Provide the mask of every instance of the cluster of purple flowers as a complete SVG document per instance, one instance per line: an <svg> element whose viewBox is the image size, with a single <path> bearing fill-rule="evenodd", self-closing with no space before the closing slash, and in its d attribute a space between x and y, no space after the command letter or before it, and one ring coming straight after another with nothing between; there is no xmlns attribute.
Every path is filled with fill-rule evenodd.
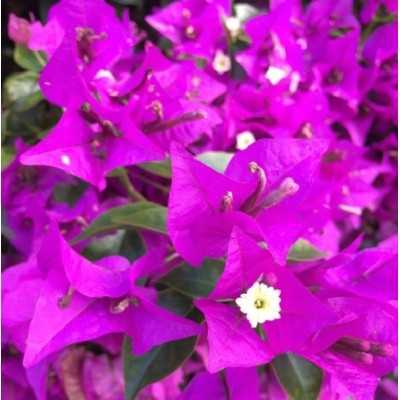
<svg viewBox="0 0 400 400"><path fill-rule="evenodd" d="M63 109L56 126L34 143L14 140L16 156L4 170L2 194L7 248L3 255L2 292L3 399L120 400L127 398L167 400L348 399L396 399L397 363L397 185L397 3L389 0L314 0L305 5L299 0L272 0L257 7L225 0L181 0L153 10L139 26L132 22L126 10L119 14L103 0L62 0L51 8L45 24L10 15L8 33L17 46L46 61L37 78L41 93L49 103Z"/></svg>

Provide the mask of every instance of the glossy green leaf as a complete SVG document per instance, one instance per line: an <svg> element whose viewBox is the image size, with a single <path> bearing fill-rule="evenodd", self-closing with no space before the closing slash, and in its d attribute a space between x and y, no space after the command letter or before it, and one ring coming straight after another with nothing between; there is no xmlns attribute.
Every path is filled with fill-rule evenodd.
<svg viewBox="0 0 400 400"><path fill-rule="evenodd" d="M303 239L299 239L292 247L289 252L288 257L288 261L311 261L325 258L325 254L312 245L309 241Z"/></svg>
<svg viewBox="0 0 400 400"><path fill-rule="evenodd" d="M143 241L141 237L137 231L132 229L127 229L121 244L118 254L126 258L131 262L137 259L145 254L146 249Z"/></svg>
<svg viewBox="0 0 400 400"><path fill-rule="evenodd" d="M3 136L11 137L23 137L24 141L33 143L38 139L46 135L49 130L57 123L62 114L61 110L56 107L54 107L43 101L41 101L33 107L23 111L16 112L15 106L6 101L5 102L5 107L10 107L3 112L4 119L2 128ZM6 100L4 95L3 99ZM5 89L3 93L5 94Z"/></svg>
<svg viewBox="0 0 400 400"><path fill-rule="evenodd" d="M14 61L21 67L27 70L32 71L39 72L45 66L46 62L45 56L43 53L32 51L23 45L16 45L14 52Z"/></svg>
<svg viewBox="0 0 400 400"><path fill-rule="evenodd" d="M151 230L156 232L166 234L166 217L167 209L160 205L149 202L139 202L120 207L119 208L118 213L115 208L111 218L113 223L118 225L122 225Z"/></svg>
<svg viewBox="0 0 400 400"><path fill-rule="evenodd" d="M198 159L210 167L219 172L223 172L233 156L233 153L222 152L214 151L208 151L210 152L205 152L196 157Z"/></svg>
<svg viewBox="0 0 400 400"><path fill-rule="evenodd" d="M3 169L7 167L13 160L15 156L15 152L14 149L8 146L3 145L1 149L1 169Z"/></svg>
<svg viewBox="0 0 400 400"><path fill-rule="evenodd" d="M115 232L96 239L91 242L82 252L83 256L88 259L94 261L102 258L108 256L114 255L118 255L125 234L124 230L120 229Z"/></svg>
<svg viewBox="0 0 400 400"><path fill-rule="evenodd" d="M153 349L141 357L134 357L131 352L130 338L125 339L123 349L124 367L125 389L125 399L128 400L134 399L136 395L142 388L167 376L177 369L192 353L197 339L193 337L182 340L167 343Z"/></svg>
<svg viewBox="0 0 400 400"><path fill-rule="evenodd" d="M10 75L6 80L4 84L4 89L5 103L6 107L12 107L14 111L21 112L33 107L43 98L37 83L38 77L36 72L26 71L25 72L17 73Z"/></svg>
<svg viewBox="0 0 400 400"><path fill-rule="evenodd" d="M135 6L142 7L142 0L112 0L116 3L125 6Z"/></svg>
<svg viewBox="0 0 400 400"><path fill-rule="evenodd" d="M167 275L160 280L160 282L165 284L188 296L196 298L197 297L205 297L212 291L217 281L223 270L224 261L218 260L206 260L200 268L194 268L185 263L181 266L173 270Z"/></svg>
<svg viewBox="0 0 400 400"><path fill-rule="evenodd" d="M82 254L87 258L91 260L97 260L106 256L117 255L123 256L132 262L141 256L145 253L145 248L142 240L136 231L128 229L128 230L120 229L116 231L90 241L87 247L83 250Z"/></svg>
<svg viewBox="0 0 400 400"><path fill-rule="evenodd" d="M103 214L96 218L88 228L77 237L72 240L72 244L75 244L80 241L88 238L94 235L114 230L120 228L125 228L129 227L147 229L159 233L165 234L166 232L165 224L166 216L166 208L157 204L149 202L137 202L109 209Z"/></svg>
<svg viewBox="0 0 400 400"><path fill-rule="evenodd" d="M290 353L276 357L273 361L272 365L278 379L292 400L316 400L319 394L322 380L322 372L318 367L302 358L296 356Z"/></svg>
<svg viewBox="0 0 400 400"><path fill-rule="evenodd" d="M60 183L54 187L52 197L55 202L68 204L69 207L73 207L81 197L87 188L89 186L84 182L77 182L79 183L70 184Z"/></svg>
<svg viewBox="0 0 400 400"><path fill-rule="evenodd" d="M191 298L180 293L174 289L168 288L158 292L158 304L172 312L183 316L187 314L191 309L193 307Z"/></svg>
<svg viewBox="0 0 400 400"><path fill-rule="evenodd" d="M166 178L171 178L171 165L169 160L158 162L144 163L137 165L144 170L153 174L156 175Z"/></svg>

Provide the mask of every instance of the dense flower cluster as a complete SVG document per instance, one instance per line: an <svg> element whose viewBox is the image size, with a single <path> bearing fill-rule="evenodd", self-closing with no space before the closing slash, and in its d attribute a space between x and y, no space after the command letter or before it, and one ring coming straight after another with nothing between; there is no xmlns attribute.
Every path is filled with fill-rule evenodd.
<svg viewBox="0 0 400 400"><path fill-rule="evenodd" d="M119 13L103 0L62 0L51 8L46 23L10 16L7 32L18 48L45 61L37 79L44 100L62 110L57 124L33 140L14 139L15 158L3 171L4 234L6 238L2 275L3 393L4 399L121 400L127 398L167 400L348 399L396 399L397 293L397 172L397 10L395 1L312 0L272 0L257 7L225 0L181 0L153 10L139 26L131 21L127 9Z"/></svg>

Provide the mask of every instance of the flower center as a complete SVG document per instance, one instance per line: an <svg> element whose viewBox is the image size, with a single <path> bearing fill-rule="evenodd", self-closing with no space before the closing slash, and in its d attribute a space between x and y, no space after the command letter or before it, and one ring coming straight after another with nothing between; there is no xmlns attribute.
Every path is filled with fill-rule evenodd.
<svg viewBox="0 0 400 400"><path fill-rule="evenodd" d="M91 47L93 42L99 40L103 40L107 38L107 35L104 31L99 34L95 33L92 28L76 27L76 40L77 44L78 52L80 59L84 61L85 64L90 64L94 57L93 50Z"/></svg>
<svg viewBox="0 0 400 400"><path fill-rule="evenodd" d="M280 314L281 310L280 303L282 298L280 297L281 291L258 281L256 281L246 292L240 295L235 301L239 307L241 312L245 314L252 327L256 328L258 324L261 324L267 321L271 321L282 318Z"/></svg>
<svg viewBox="0 0 400 400"><path fill-rule="evenodd" d="M261 299L257 298L254 303L255 307L258 309L260 309L264 307L264 301Z"/></svg>

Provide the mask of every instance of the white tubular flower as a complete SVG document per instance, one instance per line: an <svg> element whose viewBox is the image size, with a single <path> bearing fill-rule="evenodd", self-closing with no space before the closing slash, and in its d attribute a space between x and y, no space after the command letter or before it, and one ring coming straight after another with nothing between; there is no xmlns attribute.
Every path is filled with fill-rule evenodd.
<svg viewBox="0 0 400 400"><path fill-rule="evenodd" d="M256 140L252 132L248 131L244 131L240 133L239 133L236 138L236 148L239 150L243 150L256 141Z"/></svg>
<svg viewBox="0 0 400 400"><path fill-rule="evenodd" d="M217 50L212 65L214 69L217 73L221 75L227 72L231 69L231 61L228 55L227 55L220 50Z"/></svg>
<svg viewBox="0 0 400 400"><path fill-rule="evenodd" d="M273 66L270 66L267 70L264 77L274 85L277 85L280 81L288 76L289 72L287 69Z"/></svg>
<svg viewBox="0 0 400 400"><path fill-rule="evenodd" d="M272 321L281 318L280 311L281 313L280 301L281 303L281 296L280 298L281 291L265 284L257 281L248 289L246 293L241 294L235 301L239 307L241 312L245 314L252 327L256 329L257 324L261 324L267 321Z"/></svg>
<svg viewBox="0 0 400 400"><path fill-rule="evenodd" d="M241 21L236 17L231 16L231 17L226 18L224 22L225 24L225 26L229 32L232 38L236 38L240 33L241 27Z"/></svg>

